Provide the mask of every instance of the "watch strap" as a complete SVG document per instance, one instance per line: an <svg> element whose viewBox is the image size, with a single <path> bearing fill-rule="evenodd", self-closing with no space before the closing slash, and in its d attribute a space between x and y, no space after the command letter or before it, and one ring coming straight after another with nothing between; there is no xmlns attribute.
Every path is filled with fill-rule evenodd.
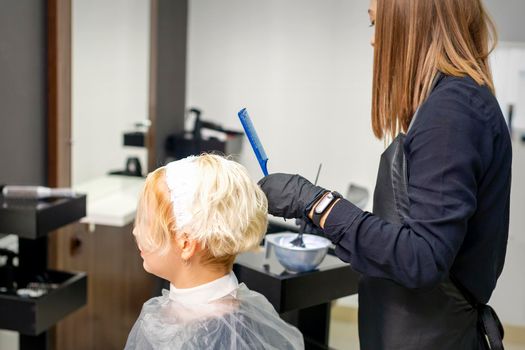
<svg viewBox="0 0 525 350"><path fill-rule="evenodd" d="M343 198L342 195L335 191L328 191L323 194L313 207L312 222L318 227L320 227L320 223L321 219L324 215L333 205L338 198ZM317 207L322 204L325 207L321 210L317 210ZM327 204L322 202L326 200L330 201ZM331 197L327 200L327 196Z"/></svg>

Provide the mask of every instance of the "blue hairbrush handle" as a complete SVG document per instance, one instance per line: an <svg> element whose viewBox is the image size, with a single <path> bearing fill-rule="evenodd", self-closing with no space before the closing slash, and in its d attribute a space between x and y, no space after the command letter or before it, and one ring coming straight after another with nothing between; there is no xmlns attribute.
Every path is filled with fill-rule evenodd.
<svg viewBox="0 0 525 350"><path fill-rule="evenodd" d="M238 116L246 134L258 161L264 175L264 176L268 176L267 166L268 158L261 143L253 124L245 107L242 110L238 112Z"/></svg>

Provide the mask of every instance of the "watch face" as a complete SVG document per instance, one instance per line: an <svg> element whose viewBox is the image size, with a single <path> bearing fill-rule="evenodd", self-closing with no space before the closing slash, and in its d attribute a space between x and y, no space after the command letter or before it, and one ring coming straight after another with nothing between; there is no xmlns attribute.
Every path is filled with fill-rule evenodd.
<svg viewBox="0 0 525 350"><path fill-rule="evenodd" d="M334 198L333 194L331 193L329 193L329 194L323 197L319 203L315 208L315 212L318 214L322 213L324 211Z"/></svg>

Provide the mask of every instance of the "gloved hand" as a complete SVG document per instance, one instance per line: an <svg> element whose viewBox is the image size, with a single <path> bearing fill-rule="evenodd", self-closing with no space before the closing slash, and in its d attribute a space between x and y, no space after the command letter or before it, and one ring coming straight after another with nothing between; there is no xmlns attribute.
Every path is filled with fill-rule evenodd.
<svg viewBox="0 0 525 350"><path fill-rule="evenodd" d="M269 213L275 216L287 218L304 218L306 215L306 209L318 200L322 194L328 191L321 187L313 185L310 181L299 175L278 173L271 174L261 179L258 183L261 188L266 195L268 200L268 209Z"/></svg>

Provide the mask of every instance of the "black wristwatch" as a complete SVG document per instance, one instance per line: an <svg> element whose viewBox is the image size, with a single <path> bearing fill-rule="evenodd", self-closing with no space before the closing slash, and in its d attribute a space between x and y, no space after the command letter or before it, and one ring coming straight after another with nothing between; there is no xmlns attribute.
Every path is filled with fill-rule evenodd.
<svg viewBox="0 0 525 350"><path fill-rule="evenodd" d="M344 197L336 191L332 191L324 195L320 201L315 205L313 209L312 222L318 227L320 227L320 222L322 217L327 211L334 203L338 199Z"/></svg>

